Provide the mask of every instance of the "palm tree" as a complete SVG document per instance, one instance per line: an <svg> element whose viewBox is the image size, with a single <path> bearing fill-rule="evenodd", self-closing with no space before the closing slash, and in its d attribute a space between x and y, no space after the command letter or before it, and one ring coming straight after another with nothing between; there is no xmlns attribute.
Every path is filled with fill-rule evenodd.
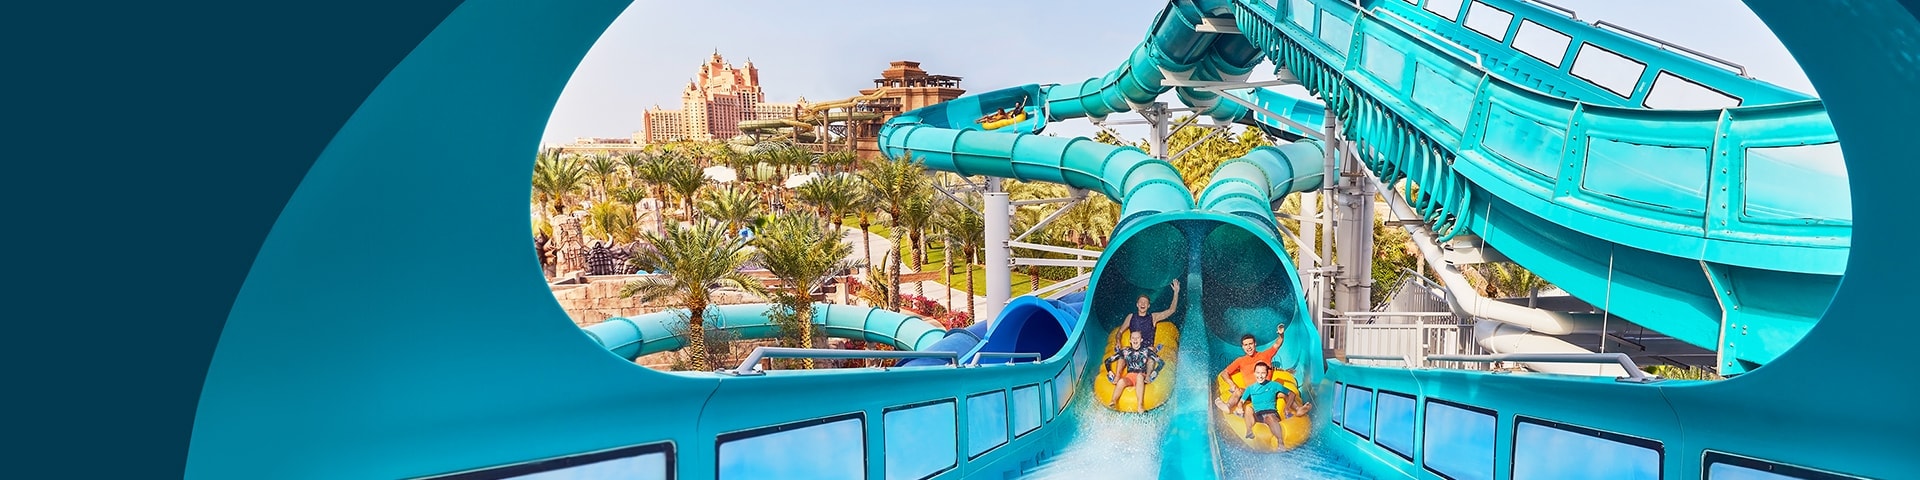
<svg viewBox="0 0 1920 480"><path fill-rule="evenodd" d="M620 291L621 297L639 297L644 304L666 299L689 310L687 346L693 370L710 371L712 359L708 358L704 322L704 316L714 294L720 287L731 286L755 295L765 295L764 286L739 271L749 259L745 240L732 237L716 222L695 222L691 227L669 229L665 235L645 234L644 240L652 246L652 250L642 250L632 261L637 266L645 265L663 271L666 275L626 283Z"/></svg>
<svg viewBox="0 0 1920 480"><path fill-rule="evenodd" d="M656 198L654 213L659 229L657 233L664 234L665 216L662 210L667 199L666 193L675 173L682 169L687 162L684 158L670 153L648 156L638 168L632 172L637 179L645 181L653 190L653 198Z"/></svg>
<svg viewBox="0 0 1920 480"><path fill-rule="evenodd" d="M633 231L628 235L632 237L637 236L641 220L639 213L639 203L647 197L647 193L645 189L634 187L625 187L612 190L612 197L613 201L626 205L633 213L632 226Z"/></svg>
<svg viewBox="0 0 1920 480"><path fill-rule="evenodd" d="M845 217L860 206L860 193L855 179L842 175L817 177L809 182L798 187L795 192L797 199L801 202L814 207L818 213L830 220L836 232L843 226Z"/></svg>
<svg viewBox="0 0 1920 480"><path fill-rule="evenodd" d="M699 190L709 182L704 173L698 166L688 162L676 162L665 184L680 197L688 220L693 221L694 207Z"/></svg>
<svg viewBox="0 0 1920 480"><path fill-rule="evenodd" d="M588 175L593 181L596 188L594 200L602 202L606 200L610 185L620 171L621 161L606 155L595 155L587 158L585 165Z"/></svg>
<svg viewBox="0 0 1920 480"><path fill-rule="evenodd" d="M968 317L977 320L973 299L974 289L974 275L971 261L984 246L984 218L973 210L951 202L942 202L936 220L941 236L955 247L965 261L962 265L967 271L966 291L968 295L967 302ZM949 249L947 255L952 259L956 249Z"/></svg>
<svg viewBox="0 0 1920 480"><path fill-rule="evenodd" d="M556 155L541 154L537 156L532 181L533 188L554 214L565 214L566 197L581 187L586 179L586 172L583 166L573 158Z"/></svg>
<svg viewBox="0 0 1920 480"><path fill-rule="evenodd" d="M829 172L843 172L848 167L857 163L857 157L853 152L843 151L837 151L822 155L817 159L824 173Z"/></svg>
<svg viewBox="0 0 1920 480"><path fill-rule="evenodd" d="M652 159L654 155L644 152L632 152L623 154L618 157L620 162L625 168L631 184L635 184L642 179L640 173L646 163Z"/></svg>
<svg viewBox="0 0 1920 480"><path fill-rule="evenodd" d="M588 210L588 231L589 237L596 233L613 243L631 243L634 229L632 210L625 205L615 202L602 202L591 205Z"/></svg>
<svg viewBox="0 0 1920 480"><path fill-rule="evenodd" d="M931 184L923 165L909 156L896 161L877 159L869 163L860 176L865 182L866 196L872 204L885 209L893 236L892 241L894 252L891 256L896 260L902 257L898 254L905 231L902 213L908 202L915 198L928 196L931 192ZM893 273L889 282L891 292L899 292L898 264L897 260L887 266ZM888 309L897 311L899 307L897 295L888 302Z"/></svg>
<svg viewBox="0 0 1920 480"><path fill-rule="evenodd" d="M1534 300L1539 290L1551 287L1548 282L1517 264L1509 262L1495 262L1477 266L1486 281L1484 296L1495 298L1515 298L1526 294L1529 298L1529 307L1533 306Z"/></svg>
<svg viewBox="0 0 1920 480"><path fill-rule="evenodd" d="M933 220L936 199L931 194L909 198L901 210L900 223L905 226L914 252L910 257L912 263L917 271L920 266L925 264L927 255L925 237L925 232L929 227ZM924 280L915 282L915 294L924 296Z"/></svg>
<svg viewBox="0 0 1920 480"><path fill-rule="evenodd" d="M797 344L812 348L814 339L811 317L812 292L830 280L834 273L844 269L852 250L835 230L828 230L828 222L811 212L794 211L776 215L751 242L757 249L758 262L785 286L785 291L775 294L776 301L785 305L795 317L791 324L783 327L797 329ZM807 358L803 363L803 368L813 369L813 361Z"/></svg>
<svg viewBox="0 0 1920 480"><path fill-rule="evenodd" d="M738 232L742 224L750 223L761 214L756 196L745 188L733 187L720 189L705 196L700 205L702 212L709 218L726 223L729 232Z"/></svg>

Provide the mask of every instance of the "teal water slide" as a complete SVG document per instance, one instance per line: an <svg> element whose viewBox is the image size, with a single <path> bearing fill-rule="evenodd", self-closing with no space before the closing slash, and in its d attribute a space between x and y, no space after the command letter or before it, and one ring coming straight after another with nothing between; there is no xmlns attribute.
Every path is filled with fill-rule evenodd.
<svg viewBox="0 0 1920 480"><path fill-rule="evenodd" d="M1704 66L1519 2L1290 2L1172 2L1124 67L1095 81L1018 89L1047 120L1110 115L1169 89L1210 116L1285 129L1205 92L1164 88L1166 78L1235 80L1263 60L1274 61L1324 99L1372 173L1423 187L1408 203L1441 234L1475 235L1588 299L1595 251L1613 251L1614 290L1662 307L1622 316L1691 337L1708 315L1692 282L1658 272L1699 272L1727 287L1708 291L1726 319L1715 347L1761 367L1725 381L1628 384L1601 378L1365 367L1318 359L1292 270L1258 201L1310 184L1313 141L1258 152L1226 165L1200 198L1165 186L1164 161L1035 134L1040 123L984 133L955 121L901 119L895 149L970 172L1067 183L1115 195L1129 211L1086 296L1070 302L1017 298L971 351L1051 351L1039 362L730 375L644 370L615 352L661 338L636 326L625 341L576 328L551 302L518 217L526 206L525 155L572 68L624 1L474 2L462 5L400 63L341 129L282 212L237 296L203 387L185 474L190 478L503 478L558 468L609 478L1004 478L1023 474L1191 478L1302 475L1402 478L1643 478L1900 478L1917 470L1912 384L1889 374L1894 348L1871 285L1844 284L1831 312L1792 282L1836 283L1849 246L1892 256L1884 221L1856 245L1833 212L1799 212L1789 195L1837 196L1829 176L1803 175L1755 190L1751 164L1815 165L1843 127L1849 147L1891 151L1899 129L1852 118L1881 107L1861 97L1908 84L1913 61L1895 41L1920 31L1909 12L1888 2L1752 3L1812 71L1871 72L1815 79L1818 84L1850 86L1816 102L1717 76ZM1232 332L1287 319L1293 359L1314 374L1316 445L1281 455L1241 455L1211 436L1204 383ZM1144 292L1165 306L1164 281L1183 279L1181 366L1175 400L1150 415L1116 415L1082 396L1120 299ZM1645 157L1680 166L1678 153L1599 155L1643 147L1710 150L1705 179L1747 178L1746 190L1704 188L1694 235L1691 188L1646 175L1595 179L1587 171L1632 172ZM1482 7L1510 14L1502 37L1526 36L1527 20L1570 37L1558 62L1496 51L1472 23ZM1590 42L1645 65L1631 89L1588 82L1578 60ZM1662 91L1663 71L1740 99L1740 104L1690 111L1637 109L1674 100ZM1502 179L1529 165L1556 172L1528 177L1553 195L1501 195L1527 185ZM1817 47L1877 56L1891 68L1819 57ZM1813 147L1766 157L1734 149L1736 139L1755 148ZM1240 33L1202 33L1193 26L1229 18ZM391 273L454 268L444 282ZM1856 258L1848 272L1896 273ZM1886 165L1892 160L1849 156L1850 165ZM445 232L460 232L470 241L448 246Z"/></svg>

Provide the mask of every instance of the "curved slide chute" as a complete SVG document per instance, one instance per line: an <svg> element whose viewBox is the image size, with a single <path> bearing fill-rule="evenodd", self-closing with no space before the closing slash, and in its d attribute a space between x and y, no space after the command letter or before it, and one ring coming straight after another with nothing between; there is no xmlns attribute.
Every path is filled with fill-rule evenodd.
<svg viewBox="0 0 1920 480"><path fill-rule="evenodd" d="M829 337L883 343L897 349L925 351L933 348L941 341L952 335L920 316L872 308L847 305L817 303L813 305L811 320ZM684 332L676 329L687 320L688 310L672 309L634 317L614 317L582 329L591 337L609 350L629 360L650 354L680 349L685 346ZM733 333L744 339L775 338L781 333L767 314L768 310L779 306L773 304L752 304L709 306L705 325L707 329Z"/></svg>

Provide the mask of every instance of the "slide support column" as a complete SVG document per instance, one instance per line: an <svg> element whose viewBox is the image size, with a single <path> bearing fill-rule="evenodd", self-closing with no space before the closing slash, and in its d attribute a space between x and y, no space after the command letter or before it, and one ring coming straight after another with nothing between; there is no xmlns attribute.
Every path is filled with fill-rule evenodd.
<svg viewBox="0 0 1920 480"><path fill-rule="evenodd" d="M986 303L980 310L981 316L975 322L990 322L996 319L1010 298L1011 285L1011 266L1009 240L1012 213L1008 196L1002 187L1002 179L990 176L987 181L987 190L984 194L985 237L986 253L985 265L986 287Z"/></svg>

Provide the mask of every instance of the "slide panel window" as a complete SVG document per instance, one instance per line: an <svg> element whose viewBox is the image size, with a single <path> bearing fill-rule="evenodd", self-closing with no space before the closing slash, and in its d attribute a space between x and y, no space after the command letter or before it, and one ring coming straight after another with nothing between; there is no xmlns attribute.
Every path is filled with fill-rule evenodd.
<svg viewBox="0 0 1920 480"><path fill-rule="evenodd" d="M957 405L953 398L934 402L889 409L883 413L885 449L885 478L889 480L911 480L926 479L956 467L958 446Z"/></svg>
<svg viewBox="0 0 1920 480"><path fill-rule="evenodd" d="M1517 31L1512 45L1516 49L1555 68L1560 68L1572 38L1565 34L1529 20L1522 20L1521 26Z"/></svg>
<svg viewBox="0 0 1920 480"><path fill-rule="evenodd" d="M1663 445L1657 441L1538 419L1519 417L1516 421L1512 460L1512 477L1518 479L1545 478L1572 480L1658 480L1662 478Z"/></svg>
<svg viewBox="0 0 1920 480"><path fill-rule="evenodd" d="M1497 417L1494 411L1429 398L1426 403L1422 445L1422 456L1425 468L1434 473L1451 480L1493 480L1496 460L1496 438Z"/></svg>
<svg viewBox="0 0 1920 480"><path fill-rule="evenodd" d="M866 474L866 446L864 414L855 413L721 435L717 441L717 478L723 480L802 477L828 479L864 479Z"/></svg>

